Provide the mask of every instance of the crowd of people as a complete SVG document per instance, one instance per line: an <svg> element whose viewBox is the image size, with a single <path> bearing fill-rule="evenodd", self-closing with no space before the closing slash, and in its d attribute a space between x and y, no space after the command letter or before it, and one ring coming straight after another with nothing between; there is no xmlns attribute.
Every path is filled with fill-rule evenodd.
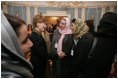
<svg viewBox="0 0 118 79"><path fill-rule="evenodd" d="M116 61L117 59L117 14L112 12L106 12L101 19L99 24L97 27L97 32L94 31L94 20L88 20L84 21L80 18L76 18L71 21L68 17L63 17L59 22L58 28L55 29L52 33L50 39L50 33L46 29L47 25L46 23L47 21L45 16L39 14L33 17L33 29L31 24L28 24L28 26L26 26L25 22L17 17L7 14L1 14L5 17L2 17L3 20L5 18L6 21L2 21L2 27L6 27L13 29L15 33L19 43L18 46L21 51L14 51L10 50L6 43L4 42L4 38L1 44L1 73L1 77L5 78L7 77L22 78L32 78L30 77L39 78L100 78L117 77L117 65ZM50 65L49 60L53 61L52 62L52 72L50 69ZM7 26L3 23L7 21ZM1 37L1 38L5 37L8 38L5 36ZM11 49L13 49L12 47L11 45ZM11 40L14 41L14 39Z"/></svg>

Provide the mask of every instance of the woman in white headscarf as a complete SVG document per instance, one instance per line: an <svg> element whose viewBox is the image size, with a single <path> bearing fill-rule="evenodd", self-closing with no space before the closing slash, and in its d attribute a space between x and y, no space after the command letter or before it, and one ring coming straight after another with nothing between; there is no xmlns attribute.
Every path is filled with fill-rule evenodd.
<svg viewBox="0 0 118 79"><path fill-rule="evenodd" d="M71 54L71 50L73 42L73 38L71 29L70 28L70 20L68 18L65 18L61 19L61 20L59 24L59 29L57 29L54 31L52 43L52 51L51 49L52 53L64 52L66 55L64 58L56 60L57 61L53 61L52 68L52 75L56 77L62 77L60 78L69 77L70 70L69 72L71 62L71 58L72 58Z"/></svg>

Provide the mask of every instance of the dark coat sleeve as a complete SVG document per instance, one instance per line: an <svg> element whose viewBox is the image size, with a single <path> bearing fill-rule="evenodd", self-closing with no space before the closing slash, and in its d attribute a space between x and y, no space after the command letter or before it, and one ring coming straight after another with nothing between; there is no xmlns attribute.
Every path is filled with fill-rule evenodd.
<svg viewBox="0 0 118 79"><path fill-rule="evenodd" d="M80 73L85 73L85 71L84 70L87 63L88 55L90 51L92 44L93 40L89 35L85 35L81 38L80 38L74 50L74 54L73 63L74 67L73 65L73 71L75 74L73 75L78 75Z"/></svg>
<svg viewBox="0 0 118 79"><path fill-rule="evenodd" d="M73 43L73 35L71 34L69 34L65 36L63 40L63 44L62 48L63 52L65 52L66 55L70 56L71 55L71 51Z"/></svg>
<svg viewBox="0 0 118 79"><path fill-rule="evenodd" d="M78 55L77 60L78 71L81 73L85 73L84 70L85 68L86 70L85 65L86 67L88 60L87 62L88 58L88 55L90 52L92 45L93 39L88 36L87 38L86 36L84 37L83 38L81 42L80 40L81 44L80 43L81 46L76 49L80 50L81 51L77 53L80 55Z"/></svg>

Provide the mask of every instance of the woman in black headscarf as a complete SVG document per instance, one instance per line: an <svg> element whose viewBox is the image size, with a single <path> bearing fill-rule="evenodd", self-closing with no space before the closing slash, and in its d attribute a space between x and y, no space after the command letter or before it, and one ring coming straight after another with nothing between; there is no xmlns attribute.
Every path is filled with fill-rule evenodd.
<svg viewBox="0 0 118 79"><path fill-rule="evenodd" d="M117 14L116 14L112 12L108 12L104 14L100 21L96 35L93 36L96 38L97 38L97 42L95 47L96 47L92 55L92 58L88 60L88 56L92 47L93 43L94 40L90 39L82 39L82 40L78 42L81 43L81 47L79 43L77 48L76 52L79 51L78 54L76 61L77 61L76 64L77 66L76 71L79 71L74 73L79 74L73 77L95 78L107 78L110 72L112 63L113 63L114 57L117 52Z"/></svg>
<svg viewBox="0 0 118 79"><path fill-rule="evenodd" d="M90 77L88 78L92 77L96 78L100 77L98 78L104 78L108 77L109 73L110 73L111 67L114 57L117 52L117 14L112 12L109 12L105 13L100 21L100 22L98 26L98 30L95 36L97 39L97 41L96 48L94 52L91 60L87 67L87 75L86 73L84 77Z"/></svg>

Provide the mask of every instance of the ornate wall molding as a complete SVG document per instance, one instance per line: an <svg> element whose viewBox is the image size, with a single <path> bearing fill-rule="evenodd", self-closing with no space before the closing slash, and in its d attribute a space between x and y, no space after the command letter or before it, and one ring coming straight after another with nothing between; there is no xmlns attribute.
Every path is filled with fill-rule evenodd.
<svg viewBox="0 0 118 79"><path fill-rule="evenodd" d="M36 5L42 7L40 6L51 7L70 7L77 8L82 6L91 7L99 7L105 5L109 6L113 5L117 5L117 1L2 1L3 5L5 3L6 4L10 4L20 6L26 5L35 6Z"/></svg>
<svg viewBox="0 0 118 79"><path fill-rule="evenodd" d="M68 15L66 11L45 11L47 12L42 14L45 16L68 16L66 17L71 18L71 15L69 13Z"/></svg>
<svg viewBox="0 0 118 79"><path fill-rule="evenodd" d="M14 8L17 7L17 11L16 9L17 12L18 8L21 8L22 12L20 12L20 15L24 16L21 18L26 20L27 24L32 23L32 19L34 16L34 15L42 13L43 14L47 16L67 16L72 20L74 18L80 18L84 20L89 19L91 15L91 11L92 11L94 15L95 13L94 17L96 14L96 18L95 18L97 22L94 24L96 24L95 27L99 22L100 16L101 18L106 11L116 12L117 14L117 1L65 1L67 2L63 1L59 1L57 2L62 3L60 6L58 3L54 3L56 2L58 1L4 1L0 2L2 3L2 7L3 11L7 13L12 14L14 15L15 13L14 12ZM91 9L93 9L96 8L96 12L95 10L88 11ZM98 8L100 8L102 9L99 9L99 13L98 11ZM63 4L65 5L63 6L62 4ZM26 11L26 12L24 11L25 9ZM67 4L64 4L65 3ZM24 7L26 8L23 8Z"/></svg>

